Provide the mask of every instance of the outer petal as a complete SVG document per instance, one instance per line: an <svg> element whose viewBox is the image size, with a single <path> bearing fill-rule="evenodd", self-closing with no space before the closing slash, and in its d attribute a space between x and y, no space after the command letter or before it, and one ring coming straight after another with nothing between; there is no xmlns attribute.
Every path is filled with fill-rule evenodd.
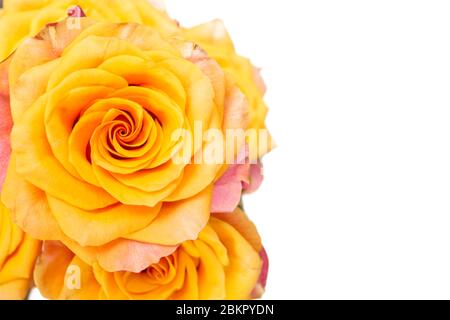
<svg viewBox="0 0 450 320"><path fill-rule="evenodd" d="M1 190L5 178L11 151L10 142L10 134L12 127L12 123L10 107L9 94L8 71L10 60L9 58L8 60L0 64L0 132L0 190Z"/></svg>
<svg viewBox="0 0 450 320"><path fill-rule="evenodd" d="M261 162L256 163L258 164L252 164L250 168L250 175L249 182L243 182L243 187L245 192L248 193L252 193L258 190L262 183L264 178L263 171L263 166Z"/></svg>
<svg viewBox="0 0 450 320"><path fill-rule="evenodd" d="M53 197L49 196L47 198L51 209L58 223L65 234L79 243L84 246L96 246L105 244L120 237L144 228L152 222L158 214L161 207L161 204L152 208L143 206L128 206L121 204L117 204L104 209L93 211L86 211L69 205L63 201Z"/></svg>
<svg viewBox="0 0 450 320"><path fill-rule="evenodd" d="M78 258L69 250L60 243L53 241L48 241L44 243L42 254L37 262L34 274L34 278L37 286L44 297L51 299L98 299L100 292L100 287L95 279L92 269ZM73 283L69 277L73 276Z"/></svg>
<svg viewBox="0 0 450 320"><path fill-rule="evenodd" d="M218 213L213 215L213 217L217 218L229 224L235 228L252 246L256 252L260 252L262 249L262 245L261 238L254 223L249 219L245 212L240 209L241 208L237 208L231 213Z"/></svg>
<svg viewBox="0 0 450 320"><path fill-rule="evenodd" d="M229 265L225 267L226 279L226 299L239 300L249 298L260 275L262 266L262 262L258 254L248 242L232 227L226 223L213 218L210 223L219 236L220 239L227 249L230 261Z"/></svg>
<svg viewBox="0 0 450 320"><path fill-rule="evenodd" d="M101 267L108 272L123 271L128 271L138 273L144 270L151 265L159 262L161 258L171 255L177 248L177 246L165 246L120 239L98 250L98 262Z"/></svg>
<svg viewBox="0 0 450 320"><path fill-rule="evenodd" d="M252 293L252 298L256 299L261 297L264 293L266 287L268 275L269 267L269 259L266 251L263 247L260 252L260 256L262 260L263 264L258 282L254 289Z"/></svg>
<svg viewBox="0 0 450 320"><path fill-rule="evenodd" d="M211 212L216 213L224 213L233 211L239 204L241 199L242 189L242 182L239 180L233 180L226 183L219 182L215 184L213 191L212 204L211 208Z"/></svg>
<svg viewBox="0 0 450 320"><path fill-rule="evenodd" d="M249 128L256 129L265 129L265 123L267 112L267 107L263 98L265 91L265 86L259 74L259 70L255 69L249 60L237 54L230 37L222 21L215 20L208 23L202 24L192 28L184 30L184 35L191 41L201 46L212 57L221 64L219 65L236 80L238 86L248 101L250 106L249 119ZM259 158L269 151L274 147L274 143L269 135L266 141L258 142L259 148Z"/></svg>
<svg viewBox="0 0 450 320"><path fill-rule="evenodd" d="M62 233L56 220L50 210L45 193L28 182L21 176L17 174L15 167L15 159L13 157L10 163L4 188L1 195L1 199L10 211L15 222L20 228L35 238L41 240L56 240L61 238Z"/></svg>
<svg viewBox="0 0 450 320"><path fill-rule="evenodd" d="M31 278L36 258L40 251L40 242L33 239L29 236L23 233L12 221L7 209L0 203L0 299L24 299L31 287Z"/></svg>
<svg viewBox="0 0 450 320"><path fill-rule="evenodd" d="M187 240L195 240L200 232L206 225L210 215L211 195L211 188L208 188L195 196L186 200L172 203L165 203L158 217L147 227L135 233L126 236L127 239L153 243L158 243L164 245L177 245Z"/></svg>

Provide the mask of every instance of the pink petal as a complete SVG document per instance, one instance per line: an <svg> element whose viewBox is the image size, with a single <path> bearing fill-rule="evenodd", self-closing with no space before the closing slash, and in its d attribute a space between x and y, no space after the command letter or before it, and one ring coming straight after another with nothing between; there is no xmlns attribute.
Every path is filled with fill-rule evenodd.
<svg viewBox="0 0 450 320"><path fill-rule="evenodd" d="M236 160L236 164L230 165L224 175L214 184L211 213L224 213L233 212L239 204L241 198L242 192L251 193L257 190L260 186L263 180L262 165L259 161L257 164L249 164L248 154L249 152L247 144L239 153Z"/></svg>
<svg viewBox="0 0 450 320"><path fill-rule="evenodd" d="M0 189L1 191L6 174L10 156L11 151L10 142L10 135L12 127L12 121L10 107L9 89L8 78L8 73L9 59L0 64Z"/></svg>
<svg viewBox="0 0 450 320"><path fill-rule="evenodd" d="M236 181L225 184L216 184L213 190L211 210L212 213L224 213L233 212L239 204L241 198L242 190L242 184L240 181Z"/></svg>
<svg viewBox="0 0 450 320"><path fill-rule="evenodd" d="M250 179L249 183L248 183L244 181L243 184L243 188L246 193L252 193L259 189L262 183L264 178L263 173L263 167L261 162L256 163L258 164L252 164L250 168Z"/></svg>
<svg viewBox="0 0 450 320"><path fill-rule="evenodd" d="M244 163L242 164L231 164L222 177L215 183L213 190L211 213L224 213L233 212L239 204L243 189L243 181L246 183L250 183L250 164L245 163L248 153L248 148L244 147L239 153L236 160L237 163Z"/></svg>

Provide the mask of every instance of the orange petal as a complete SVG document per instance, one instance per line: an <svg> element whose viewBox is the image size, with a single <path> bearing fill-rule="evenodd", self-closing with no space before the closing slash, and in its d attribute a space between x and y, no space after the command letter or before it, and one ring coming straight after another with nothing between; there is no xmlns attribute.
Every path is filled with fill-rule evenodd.
<svg viewBox="0 0 450 320"><path fill-rule="evenodd" d="M147 227L135 233L125 236L128 239L145 242L156 243L163 245L177 245L187 240L193 240L197 239L199 233L206 225L210 215L211 191L210 187L197 195L189 199L172 203L165 203L157 218Z"/></svg>
<svg viewBox="0 0 450 320"><path fill-rule="evenodd" d="M40 252L41 248L41 242L36 240L25 234L13 223L8 210L0 202L0 236L1 242L0 249L0 298L7 299L24 299L31 287L32 281L32 274L36 259Z"/></svg>
<svg viewBox="0 0 450 320"><path fill-rule="evenodd" d="M46 241L43 247L43 251L36 265L34 276L36 284L43 296L50 299L74 299L78 300L83 299L87 300L98 299L100 292L100 287L93 274L92 268L77 257L69 250L59 242L53 241Z"/></svg>
<svg viewBox="0 0 450 320"><path fill-rule="evenodd" d="M37 286L41 294L45 297L51 299L59 299L61 291L65 286L65 276L67 268L70 264L74 257L74 254L58 241L45 241L43 247L42 253L37 261L34 273L34 278Z"/></svg>
<svg viewBox="0 0 450 320"><path fill-rule="evenodd" d="M149 224L157 217L161 207L161 204L154 207L138 206L130 206L118 204L94 211L86 211L70 205L63 201L51 196L47 196L48 202L56 220L65 234L83 246L96 246L103 245L113 240L146 227Z"/></svg>
<svg viewBox="0 0 450 320"><path fill-rule="evenodd" d="M8 174L6 178L4 187L1 194L2 200L11 212L14 220L17 225L35 239L44 240L58 240L61 236L61 230L50 210L45 193L28 182L16 172L14 155L13 155L8 168Z"/></svg>

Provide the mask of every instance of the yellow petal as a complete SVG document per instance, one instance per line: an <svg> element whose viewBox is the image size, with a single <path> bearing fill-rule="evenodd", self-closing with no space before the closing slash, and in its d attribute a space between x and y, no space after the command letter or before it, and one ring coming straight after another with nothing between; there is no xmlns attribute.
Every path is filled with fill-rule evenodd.
<svg viewBox="0 0 450 320"><path fill-rule="evenodd" d="M239 207L232 213L218 213L213 215L214 217L226 222L235 228L252 246L256 252L260 252L262 248L261 238L257 230L255 225L247 216L245 212L243 212Z"/></svg>
<svg viewBox="0 0 450 320"><path fill-rule="evenodd" d="M22 233L12 221L9 212L4 205L0 203L0 243L1 241L0 250L0 298L5 299L24 299L31 287L32 281L32 274L35 262L41 248L41 243L27 235Z"/></svg>
<svg viewBox="0 0 450 320"><path fill-rule="evenodd" d="M224 222L214 218L212 218L210 222L211 225L217 233L221 241L227 249L230 262L228 266L225 268L226 278L226 298L234 300L249 299L254 288L259 278L262 266L262 262L259 255L247 241L231 226Z"/></svg>
<svg viewBox="0 0 450 320"><path fill-rule="evenodd" d="M200 263L197 270L198 274L199 299L204 300L209 300L213 299L218 300L222 300L226 298L225 281L226 281L225 276L224 267L211 248L201 241L197 241L196 244L200 252L201 257L200 259Z"/></svg>
<svg viewBox="0 0 450 320"><path fill-rule="evenodd" d="M34 278L37 286L41 294L45 297L51 299L96 299L99 297L100 287L95 279L92 269L77 257L68 249L58 242L49 241L44 243L43 251L36 265L34 273Z"/></svg>

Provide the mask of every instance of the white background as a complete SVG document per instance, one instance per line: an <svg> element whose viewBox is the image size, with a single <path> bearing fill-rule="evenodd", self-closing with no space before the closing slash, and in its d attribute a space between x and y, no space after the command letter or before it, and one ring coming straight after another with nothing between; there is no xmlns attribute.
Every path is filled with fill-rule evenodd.
<svg viewBox="0 0 450 320"><path fill-rule="evenodd" d="M166 0L169 13L184 25L189 26L218 17L225 21L240 53L252 58L255 64L262 67L268 87L267 101L271 108L267 123L278 143L279 148L265 158L266 179L260 191L245 199L246 210L259 227L271 260L271 266L265 299L341 299L450 298L450 2L426 0L329 1L269 0Z"/></svg>

